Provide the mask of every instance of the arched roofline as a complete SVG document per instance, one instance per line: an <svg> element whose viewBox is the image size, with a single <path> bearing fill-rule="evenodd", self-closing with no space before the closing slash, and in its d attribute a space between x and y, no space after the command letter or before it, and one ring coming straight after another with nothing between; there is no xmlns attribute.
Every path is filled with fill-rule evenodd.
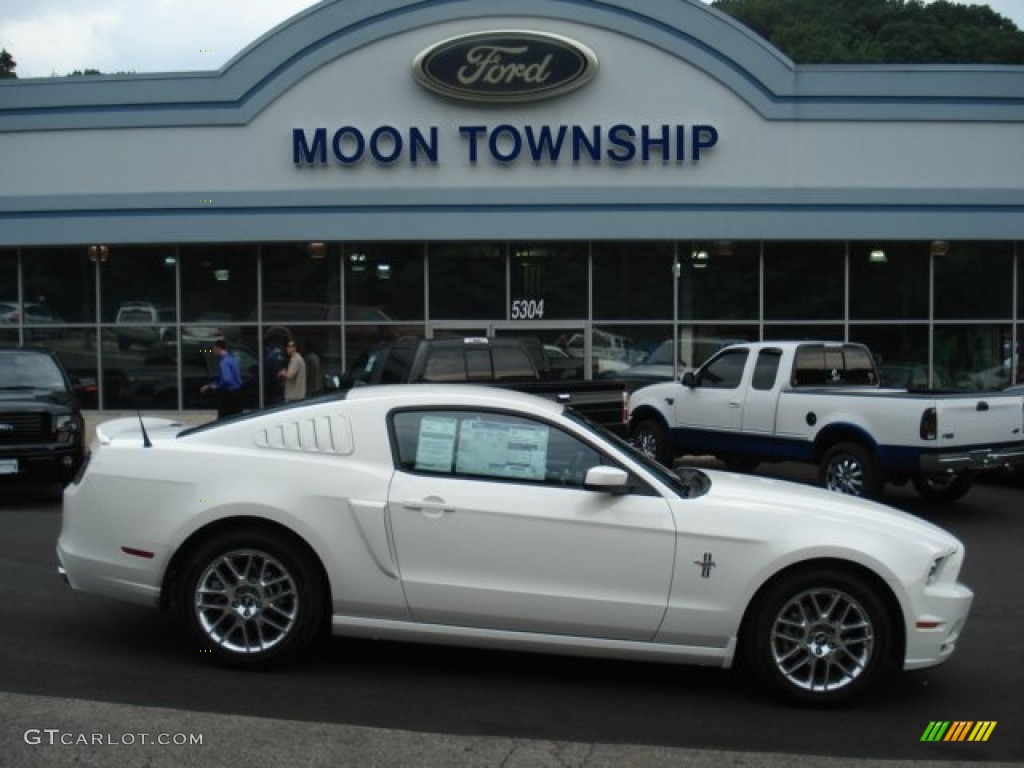
<svg viewBox="0 0 1024 768"><path fill-rule="evenodd" d="M897 120L994 122L1024 120L1024 66L797 66L767 42L736 21L697 0L518 0L510 10L508 0L325 0L277 26L243 50L218 71L0 81L0 132L9 131L171 126L244 125L309 74L349 52L397 34L445 21L519 16L579 23L613 31L661 48L722 83L765 119L864 121Z"/></svg>

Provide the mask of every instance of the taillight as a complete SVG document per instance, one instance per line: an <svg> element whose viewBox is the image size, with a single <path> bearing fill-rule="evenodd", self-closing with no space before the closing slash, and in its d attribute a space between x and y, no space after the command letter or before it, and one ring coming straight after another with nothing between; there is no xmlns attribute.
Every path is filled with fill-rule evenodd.
<svg viewBox="0 0 1024 768"><path fill-rule="evenodd" d="M936 408L932 407L925 410L921 417L920 428L920 437L924 440L933 440L937 439L937 412Z"/></svg>

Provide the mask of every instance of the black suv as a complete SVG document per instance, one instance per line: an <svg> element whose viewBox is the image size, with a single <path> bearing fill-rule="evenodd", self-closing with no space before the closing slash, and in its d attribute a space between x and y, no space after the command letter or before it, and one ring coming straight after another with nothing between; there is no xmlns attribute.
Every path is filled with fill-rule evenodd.
<svg viewBox="0 0 1024 768"><path fill-rule="evenodd" d="M85 453L84 421L66 372L55 354L47 349L19 347L15 348L0 348L0 481L22 480L68 484L75 476L84 461Z"/></svg>

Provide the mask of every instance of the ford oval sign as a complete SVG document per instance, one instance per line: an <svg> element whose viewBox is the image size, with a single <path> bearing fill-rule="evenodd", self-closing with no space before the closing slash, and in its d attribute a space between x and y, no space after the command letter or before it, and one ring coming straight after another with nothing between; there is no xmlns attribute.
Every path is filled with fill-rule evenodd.
<svg viewBox="0 0 1024 768"><path fill-rule="evenodd" d="M454 98L482 102L520 102L554 97L583 86L596 75L598 67L597 57L588 48L567 38L546 33L508 30L473 33L446 40L420 53L414 60L414 73L420 84L433 91Z"/></svg>

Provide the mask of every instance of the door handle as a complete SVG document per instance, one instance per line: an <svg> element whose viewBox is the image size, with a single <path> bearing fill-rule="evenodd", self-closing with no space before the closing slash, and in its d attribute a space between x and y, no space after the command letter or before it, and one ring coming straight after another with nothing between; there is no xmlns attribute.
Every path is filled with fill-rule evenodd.
<svg viewBox="0 0 1024 768"><path fill-rule="evenodd" d="M422 500L407 500L402 502L402 506L412 510L422 512L424 516L431 518L439 518L447 513L451 513L455 511L454 507L446 504L443 499L436 497L429 497Z"/></svg>
<svg viewBox="0 0 1024 768"><path fill-rule="evenodd" d="M727 404L729 408L740 408L742 404L741 402L735 401L731 401Z"/></svg>

